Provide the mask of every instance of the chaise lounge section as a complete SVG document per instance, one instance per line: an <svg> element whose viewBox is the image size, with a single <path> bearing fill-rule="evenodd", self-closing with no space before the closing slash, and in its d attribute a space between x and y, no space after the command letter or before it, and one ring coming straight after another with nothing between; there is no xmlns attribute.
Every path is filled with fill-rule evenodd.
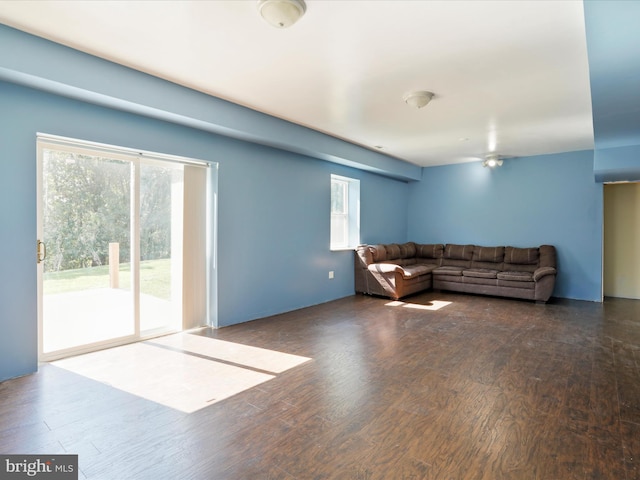
<svg viewBox="0 0 640 480"><path fill-rule="evenodd" d="M484 246L449 244L420 244L409 242L403 244L363 245L356 248L355 263L355 290L359 293L384 296L397 300L411 294L432 288L436 289L533 300L540 303L546 303L553 293L557 271L555 247L549 245L527 248L507 246L488 247Z"/></svg>

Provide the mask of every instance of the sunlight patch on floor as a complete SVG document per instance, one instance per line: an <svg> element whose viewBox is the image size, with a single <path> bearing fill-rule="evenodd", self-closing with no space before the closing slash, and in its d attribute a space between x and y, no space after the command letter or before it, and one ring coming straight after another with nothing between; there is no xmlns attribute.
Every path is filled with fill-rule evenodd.
<svg viewBox="0 0 640 480"><path fill-rule="evenodd" d="M310 360L309 358L222 341L206 337L182 333L147 342L126 345L52 362L53 365L143 398L189 414L193 412L272 379L279 373ZM272 368L274 373L268 373Z"/></svg>
<svg viewBox="0 0 640 480"><path fill-rule="evenodd" d="M427 305L423 304L407 303L400 301L393 301L385 304L385 306L401 307L425 310L429 310L433 311L438 310L452 303L447 301L432 300Z"/></svg>
<svg viewBox="0 0 640 480"><path fill-rule="evenodd" d="M202 336L183 333L156 338L146 343L157 345L161 345L180 349L185 351L236 364L273 373L280 373L308 361L308 358L275 351Z"/></svg>

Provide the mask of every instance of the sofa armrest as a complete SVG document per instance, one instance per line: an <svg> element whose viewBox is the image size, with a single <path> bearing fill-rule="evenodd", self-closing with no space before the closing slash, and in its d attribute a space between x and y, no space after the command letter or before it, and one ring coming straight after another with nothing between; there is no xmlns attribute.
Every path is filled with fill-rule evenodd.
<svg viewBox="0 0 640 480"><path fill-rule="evenodd" d="M373 263L367 266L369 271L373 272L382 273L394 273L396 272L401 273L404 271L400 265L388 263Z"/></svg>
<svg viewBox="0 0 640 480"><path fill-rule="evenodd" d="M533 272L533 280L536 281L548 275L556 275L557 272L555 268L551 267L540 267Z"/></svg>

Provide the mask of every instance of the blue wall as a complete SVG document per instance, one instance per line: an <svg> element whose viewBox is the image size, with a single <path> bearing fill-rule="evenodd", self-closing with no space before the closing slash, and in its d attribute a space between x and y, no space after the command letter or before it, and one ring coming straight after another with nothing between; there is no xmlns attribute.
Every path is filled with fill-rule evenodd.
<svg viewBox="0 0 640 480"><path fill-rule="evenodd" d="M360 178L362 207L361 220L362 241L370 242L406 239L408 188L406 183L308 157L65 98L0 81L0 137L3 173L0 177L0 239L5 259L0 277L0 380L36 371L37 362L37 311L35 250L36 230L36 132L41 132L219 162L218 286L217 317L221 326L228 325L344 297L353 293L353 252L329 252L330 173ZM335 270L335 279L328 280L328 270Z"/></svg>
<svg viewBox="0 0 640 480"><path fill-rule="evenodd" d="M167 81L34 36L0 24L0 80L6 81L91 103L183 125L233 138L273 147L404 180L416 180L420 178L420 167L377 152L372 151L324 134Z"/></svg>
<svg viewBox="0 0 640 480"><path fill-rule="evenodd" d="M318 161L282 151L237 142L217 151L220 163L219 188L219 259L219 317L221 326L232 324L331 300L353 294L353 251L329 252L330 175L333 173L361 179L361 241L366 243L406 238L408 187L406 183L322 161ZM335 279L328 280L329 270L335 271Z"/></svg>
<svg viewBox="0 0 640 480"><path fill-rule="evenodd" d="M592 103L595 148L594 165L595 179L600 182L640 181L640 87L640 29L638 25L640 21L640 1L594 0L584 1L585 21Z"/></svg>
<svg viewBox="0 0 640 480"><path fill-rule="evenodd" d="M557 246L559 272L554 296L595 301L601 301L602 201L602 185L594 183L593 174L593 151L584 151L505 160L503 166L494 170L484 167L478 162L424 169L423 180L409 185L409 237L416 242L429 243L466 243L490 246L497 245L509 245L522 247L549 244Z"/></svg>
<svg viewBox="0 0 640 480"><path fill-rule="evenodd" d="M584 2L585 23L594 127L594 137L596 149L606 149L629 145L640 145L640 114L638 110L640 103L640 32L640 2L621 0L589 0Z"/></svg>
<svg viewBox="0 0 640 480"><path fill-rule="evenodd" d="M594 169L595 181L601 182L640 181L640 144L636 145L624 146L602 149L596 149L594 153Z"/></svg>

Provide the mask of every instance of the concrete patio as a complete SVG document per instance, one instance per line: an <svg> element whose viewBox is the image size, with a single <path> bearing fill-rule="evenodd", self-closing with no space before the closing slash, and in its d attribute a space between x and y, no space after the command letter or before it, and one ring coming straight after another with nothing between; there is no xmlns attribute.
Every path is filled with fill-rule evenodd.
<svg viewBox="0 0 640 480"><path fill-rule="evenodd" d="M98 288L58 294L44 295L43 302L43 352L47 353L93 343L134 335L133 306L133 293L124 289ZM140 293L140 329L142 333L157 330L179 330L181 323L181 304Z"/></svg>

